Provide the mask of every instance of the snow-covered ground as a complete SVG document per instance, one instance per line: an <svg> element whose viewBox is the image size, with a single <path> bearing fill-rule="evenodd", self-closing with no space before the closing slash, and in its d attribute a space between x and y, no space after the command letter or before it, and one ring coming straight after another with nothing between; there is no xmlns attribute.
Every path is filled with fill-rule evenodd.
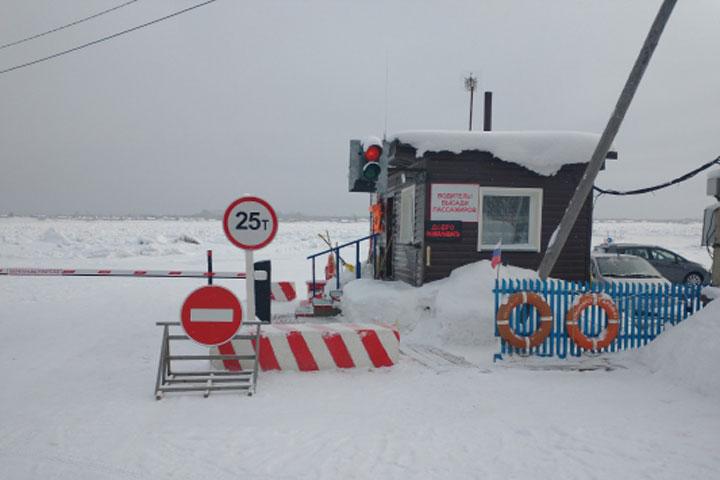
<svg viewBox="0 0 720 480"><path fill-rule="evenodd" d="M720 470L720 306L713 303L642 350L592 358L546 361L518 358L492 363L498 342L492 335L492 271L485 261L456 270L450 278L416 289L401 284L360 281L346 285L344 321L378 320L400 326L402 350L408 352L430 346L452 355L419 362L416 356L401 355L399 365L375 370L349 370L306 373L270 372L260 374L257 394L249 398L241 394L174 394L156 402L153 393L161 335L155 321L177 320L184 297L203 283L192 279L82 278L0 276L0 479L119 479L123 478L226 479L453 478L552 479L716 479ZM205 250L213 249L217 271L244 271L244 254L225 239L220 222L201 220L153 221L100 221L0 218L0 267L160 269L205 269ZM256 259L272 259L274 280L295 281L301 290L311 271L306 256L325 247L317 233L329 232L333 241L343 242L367 235L368 223L281 223L274 243L256 253ZM602 221L595 224L595 245L605 239L658 243L708 266L710 261L699 241L699 223L628 222ZM217 281L244 299L243 281ZM562 368L577 365L609 367L590 371ZM509 268L503 274L533 276L532 272ZM295 305L274 304L277 313L290 312Z"/></svg>

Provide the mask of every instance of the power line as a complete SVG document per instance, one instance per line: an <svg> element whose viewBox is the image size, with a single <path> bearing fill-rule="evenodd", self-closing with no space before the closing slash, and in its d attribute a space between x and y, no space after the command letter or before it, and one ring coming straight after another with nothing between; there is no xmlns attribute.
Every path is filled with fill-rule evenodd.
<svg viewBox="0 0 720 480"><path fill-rule="evenodd" d="M691 178L704 170L716 164L720 164L720 155L717 158L675 179L658 185L627 191L607 190L594 186L593 189L601 194L599 195L605 194L622 196L629 195L634 195L648 193L680 183Z"/></svg>
<svg viewBox="0 0 720 480"><path fill-rule="evenodd" d="M0 74L4 74L16 70L49 60L63 55L77 51L82 49L120 36L160 22L179 15L212 3L218 0L208 0L206 1L149 22L137 26L117 33L58 53L42 58L6 69L0 70Z"/></svg>
<svg viewBox="0 0 720 480"><path fill-rule="evenodd" d="M4 49L16 45L44 36L87 21L98 17L131 4L136 2L139 0L132 0L125 3L90 16L81 19L65 25L19 40L0 46L0 49Z"/></svg>

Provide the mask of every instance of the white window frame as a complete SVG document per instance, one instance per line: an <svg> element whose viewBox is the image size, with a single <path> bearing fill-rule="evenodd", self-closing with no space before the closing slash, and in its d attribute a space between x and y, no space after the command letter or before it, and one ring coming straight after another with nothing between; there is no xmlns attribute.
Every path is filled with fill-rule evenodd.
<svg viewBox="0 0 720 480"><path fill-rule="evenodd" d="M412 185L401 190L400 201L400 223L398 243L414 243L415 221L415 185Z"/></svg>
<svg viewBox="0 0 720 480"><path fill-rule="evenodd" d="M479 192L478 235L478 251L492 251L497 245L482 244L483 212L483 203L485 195L494 196L527 196L530 198L529 214L529 242L525 244L502 244L502 250L509 251L517 251L540 252L541 246L542 215L543 193L543 189L539 188L521 188L499 187L480 187Z"/></svg>

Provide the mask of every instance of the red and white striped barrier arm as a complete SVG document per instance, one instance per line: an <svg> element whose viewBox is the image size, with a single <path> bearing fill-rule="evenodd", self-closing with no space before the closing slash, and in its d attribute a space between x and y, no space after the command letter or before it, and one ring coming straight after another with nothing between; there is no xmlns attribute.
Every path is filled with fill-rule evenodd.
<svg viewBox="0 0 720 480"><path fill-rule="evenodd" d="M170 270L128 270L106 269L54 269L32 268L0 268L0 275L19 276L85 276L118 277L161 278L204 278L211 277L215 279L244 279L248 277L245 272L212 272L192 271ZM256 280L267 280L267 272L263 271L255 271L254 276Z"/></svg>
<svg viewBox="0 0 720 480"><path fill-rule="evenodd" d="M288 302L294 300L297 295L294 282L271 282L271 300Z"/></svg>
<svg viewBox="0 0 720 480"><path fill-rule="evenodd" d="M389 325L379 324L365 324L334 323L324 324L262 325L261 330L259 364L263 371L272 370L315 371L324 369L391 366L397 363L399 355L399 334L396 328ZM252 355L256 346L249 340L234 340L218 347L211 347L211 353ZM253 369L252 362L244 360L239 361L233 360L221 361L213 360L213 366L218 369L239 370Z"/></svg>

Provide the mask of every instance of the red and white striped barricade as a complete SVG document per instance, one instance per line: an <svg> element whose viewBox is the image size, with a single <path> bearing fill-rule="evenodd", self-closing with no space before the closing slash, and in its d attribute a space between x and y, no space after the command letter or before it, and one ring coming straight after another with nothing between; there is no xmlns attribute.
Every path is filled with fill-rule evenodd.
<svg viewBox="0 0 720 480"><path fill-rule="evenodd" d="M392 366L398 362L399 352L399 333L395 327L384 324L329 323L323 324L261 325L259 363L262 370L316 371L329 369L362 367L367 368ZM230 342L218 347L211 347L211 354L242 355L254 355L254 341L241 339ZM252 368L251 362L240 360L212 360L213 366L217 369L238 370L242 369L247 370Z"/></svg>
<svg viewBox="0 0 720 480"><path fill-rule="evenodd" d="M312 280L306 281L308 296L309 301L313 298L320 298L324 297L324 292L327 281L320 279L316 279L314 285Z"/></svg>
<svg viewBox="0 0 720 480"><path fill-rule="evenodd" d="M297 296L296 290L294 282L271 282L271 300L282 302L289 302L294 300Z"/></svg>

